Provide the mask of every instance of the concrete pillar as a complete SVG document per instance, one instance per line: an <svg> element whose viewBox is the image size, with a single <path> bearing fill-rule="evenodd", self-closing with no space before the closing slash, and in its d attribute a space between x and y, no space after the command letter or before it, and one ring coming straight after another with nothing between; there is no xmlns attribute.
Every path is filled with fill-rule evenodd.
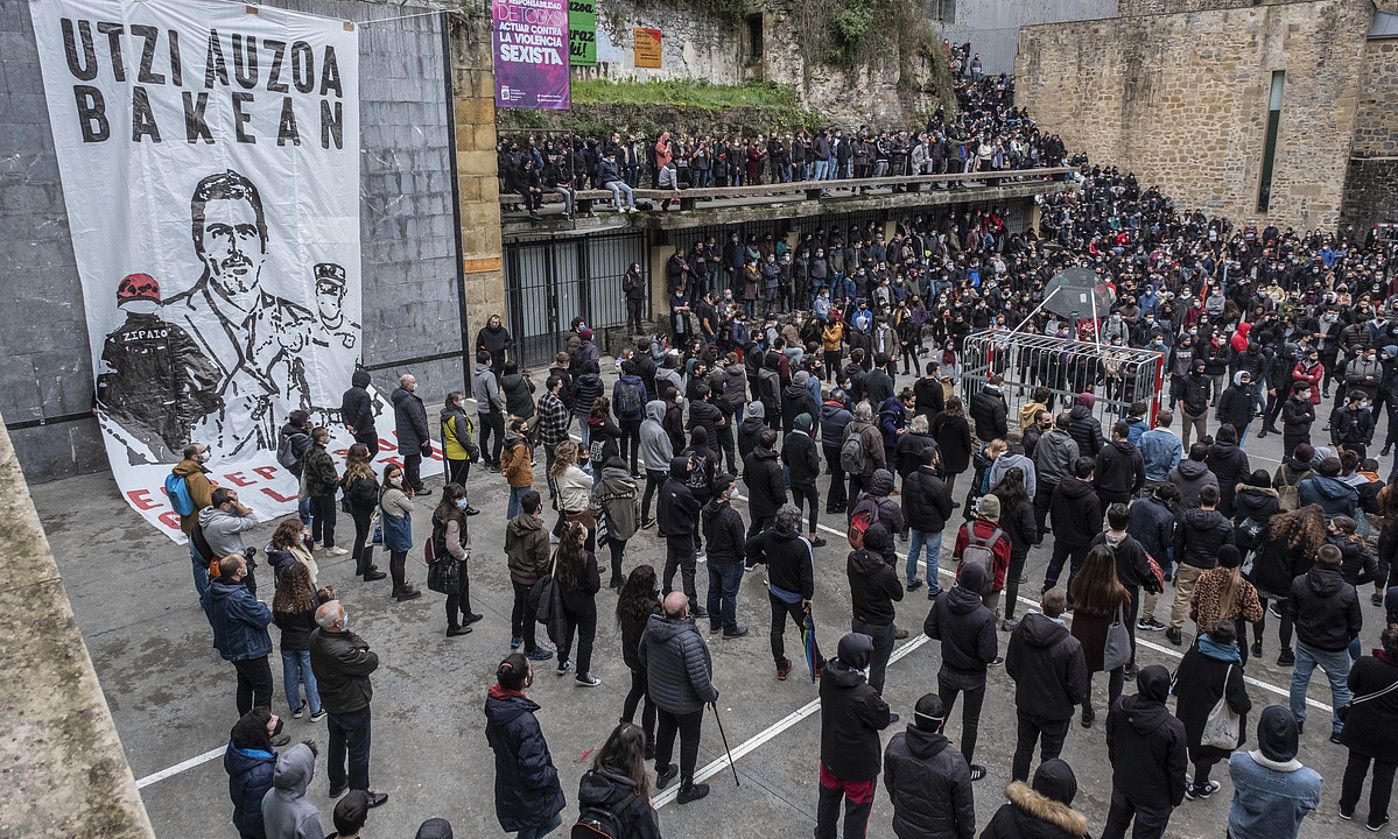
<svg viewBox="0 0 1398 839"><path fill-rule="evenodd" d="M667 288L666 265L670 257L674 253L675 245L671 243L665 244L653 244L650 249L650 282L651 286L649 315L653 318L658 315L669 315L669 305Z"/></svg>

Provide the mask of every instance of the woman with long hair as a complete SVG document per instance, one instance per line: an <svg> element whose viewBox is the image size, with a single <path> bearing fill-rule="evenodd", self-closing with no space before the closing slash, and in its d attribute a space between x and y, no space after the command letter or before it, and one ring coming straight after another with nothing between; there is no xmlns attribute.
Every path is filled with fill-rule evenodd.
<svg viewBox="0 0 1398 839"><path fill-rule="evenodd" d="M1024 471L1017 467L1010 467L1005 473L1000 482L991 493L1000 501L1001 510L998 522L1011 541L1011 557L1004 584L1004 617L1001 628L1006 631L1014 629L1019 582L1030 549L1036 541L1038 536L1033 505L1025 484Z"/></svg>
<svg viewBox="0 0 1398 839"><path fill-rule="evenodd" d="M595 538L593 534L595 522L589 510L592 488L592 479L580 466L581 451L577 443L566 439L555 447L555 460L550 470L559 491L559 518L552 532L561 538L565 523L576 522L582 524L587 534L587 551L595 551Z"/></svg>
<svg viewBox="0 0 1398 839"><path fill-rule="evenodd" d="M646 669L638 656L641 637L651 616L662 614L655 569L650 564L642 564L633 569L620 590L615 612L616 622L621 632L623 659L631 674L631 684L623 705L622 722L633 722L638 704L643 700L642 725L645 736L645 758L654 758L654 739L656 723L656 710L648 695Z"/></svg>
<svg viewBox="0 0 1398 839"><path fill-rule="evenodd" d="M273 620L281 632L280 652L284 677L283 682L293 719L300 719L309 707L311 722L317 722L324 717L315 677L311 667L309 648L311 635L317 628L315 613L320 604L309 571L305 565L295 561L280 572L272 606ZM305 700L301 699L301 685L305 685Z"/></svg>
<svg viewBox="0 0 1398 839"><path fill-rule="evenodd" d="M318 565L309 547L309 529L297 518L293 517L282 520L278 525L265 549L269 563L272 567L275 575L274 580L279 584L282 575L290 565L297 564L305 565L310 574L312 585L318 580Z"/></svg>
<svg viewBox="0 0 1398 839"><path fill-rule="evenodd" d="M956 477L969 468L972 454L972 440L969 424L965 416L964 406L960 397L953 396L947 399L944 411L933 418L929 431L936 440L941 451L943 469L946 476L945 482L948 493L954 497Z"/></svg>
<svg viewBox="0 0 1398 839"><path fill-rule="evenodd" d="M1245 666L1247 659L1245 624L1260 621L1264 613L1255 587L1242 576L1242 554L1235 545L1225 544L1218 547L1216 567L1200 573L1190 600L1190 615L1201 634L1220 620L1234 625L1234 637L1243 640L1239 661Z"/></svg>
<svg viewBox="0 0 1398 839"><path fill-rule="evenodd" d="M564 615L563 637L556 639L558 660L556 673L563 676L570 668L569 656L575 632L578 640L575 680L578 685L592 687L600 685L602 681L591 674L590 669L597 622L596 595L601 586L599 568L594 554L585 547L587 536L586 528L580 522L569 522L564 525L564 530L554 554L555 571L558 585L561 590Z"/></svg>
<svg viewBox="0 0 1398 839"><path fill-rule="evenodd" d="M600 479L601 464L612 458L620 455L620 441L622 434L621 429L612 421L610 399L606 396L598 396L592 403L587 423L589 431L589 460L594 466L593 481L595 485Z"/></svg>
<svg viewBox="0 0 1398 839"><path fill-rule="evenodd" d="M392 580L392 594L399 603L421 597L421 592L406 581L406 555L413 546L412 526L413 490L406 482L403 467L390 463L384 468L379 500L384 544L390 555L389 569Z"/></svg>
<svg viewBox="0 0 1398 839"><path fill-rule="evenodd" d="M1184 795L1191 800L1208 798L1220 788L1220 783L1209 779L1210 769L1245 742L1247 727L1246 715L1251 707L1244 680L1244 668L1236 638L1234 623L1228 620L1219 620L1211 624L1200 624L1208 633L1202 632L1183 657L1171 685L1171 691L1177 698L1176 715L1186 731L1188 752L1194 771ZM1222 698L1229 709L1240 716L1237 742L1224 747L1202 743L1202 736L1212 710Z"/></svg>
<svg viewBox="0 0 1398 839"><path fill-rule="evenodd" d="M1088 551L1081 570L1071 578L1068 597L1075 607L1070 632L1081 644L1089 677L1089 693L1083 703L1081 718L1083 727L1090 727L1096 718L1091 702L1091 675L1104 670L1104 653L1109 628L1120 612L1124 620L1131 607L1131 594L1118 579L1114 549L1099 544ZM1122 692L1124 679L1123 666L1109 671L1109 708Z"/></svg>
<svg viewBox="0 0 1398 839"><path fill-rule="evenodd" d="M629 839L661 839L657 813L650 801L651 786L643 753L646 741L640 728L624 720L616 727L596 754L591 768L580 780L578 803L585 816L590 807L613 813L621 828L621 834Z"/></svg>
<svg viewBox="0 0 1398 839"><path fill-rule="evenodd" d="M1257 589L1264 612L1264 617L1253 624L1254 641L1250 652L1255 658L1263 653L1262 639L1268 600L1274 600L1278 618L1280 649L1278 660L1279 666L1291 666L1295 659L1291 646L1293 622L1289 604L1292 580L1309 570L1319 549L1325 542L1327 532L1325 515L1320 505L1312 504L1291 512L1278 513L1269 520L1265 538L1261 540L1262 549L1257 556L1248 579Z"/></svg>
<svg viewBox="0 0 1398 839"><path fill-rule="evenodd" d="M441 589L434 589L446 594L447 638L471 633L473 624L484 616L472 611L470 601L468 563L471 547L466 514L467 502L465 490L459 484L449 483L443 487L442 497L432 516L434 551L438 563L456 563L449 573L438 573L443 583Z"/></svg>
<svg viewBox="0 0 1398 839"><path fill-rule="evenodd" d="M370 463L370 454L367 446L361 443L355 443L348 449L345 472L341 479L341 485L355 528L352 556L355 561L355 573L367 582L383 579L386 575L372 564L373 547L367 545L373 511L378 502L380 487Z"/></svg>

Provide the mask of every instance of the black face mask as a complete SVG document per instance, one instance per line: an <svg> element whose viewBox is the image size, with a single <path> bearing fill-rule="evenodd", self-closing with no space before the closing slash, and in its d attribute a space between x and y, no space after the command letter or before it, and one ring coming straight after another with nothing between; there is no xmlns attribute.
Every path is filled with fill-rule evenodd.
<svg viewBox="0 0 1398 839"><path fill-rule="evenodd" d="M284 721L279 717L271 734L272 737L275 737L281 734L283 727Z"/></svg>

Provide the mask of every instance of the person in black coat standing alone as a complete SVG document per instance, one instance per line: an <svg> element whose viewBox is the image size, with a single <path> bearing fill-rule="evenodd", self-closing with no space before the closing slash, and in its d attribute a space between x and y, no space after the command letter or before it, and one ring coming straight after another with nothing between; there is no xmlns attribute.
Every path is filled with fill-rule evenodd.
<svg viewBox="0 0 1398 839"><path fill-rule="evenodd" d="M936 694L928 693L916 703L914 720L905 731L894 735L884 753L884 783L893 805L893 830L898 839L972 839L975 835L975 812L973 791L969 768L964 758L941 732L945 719L942 703Z"/></svg>
<svg viewBox="0 0 1398 839"><path fill-rule="evenodd" d="M863 671L869 664L874 644L868 636L852 632L840 639L837 658L826 663L819 690L822 716L819 782L820 786L815 839L835 839L841 797L845 799L844 839L864 839L881 763L879 733L892 722L889 709L876 690L866 682Z"/></svg>
<svg viewBox="0 0 1398 839"><path fill-rule="evenodd" d="M1013 760L1012 779L1019 781L1028 781L1030 764L1035 743L1041 744L1041 762L1046 764L1061 753L1075 708L1087 698L1091 686L1080 641L1070 634L1062 616L1066 608L1066 598L1063 590L1055 588L1042 595L1039 613L1029 612L1011 634L1005 661L1006 671L1016 684L1015 700L1018 723L1017 744Z"/></svg>
<svg viewBox="0 0 1398 839"><path fill-rule="evenodd" d="M962 753L970 766L972 781L985 777L986 769L973 763L981 707L985 696L987 667L1000 662L994 614L982 604L982 593L990 586L986 570L978 565L969 564L964 566L955 586L937 598L924 623L924 634L941 642L941 665L938 675L938 694L949 715L959 693L965 693L962 724Z"/></svg>
<svg viewBox="0 0 1398 839"><path fill-rule="evenodd" d="M1170 685L1170 675L1162 665L1151 665L1139 670L1137 694L1120 698L1110 711L1106 724L1108 758L1113 770L1111 805L1101 839L1124 839L1128 825L1135 819L1133 839L1159 839L1164 836L1171 813L1183 800L1186 786L1187 738L1183 724L1169 713L1165 705Z"/></svg>

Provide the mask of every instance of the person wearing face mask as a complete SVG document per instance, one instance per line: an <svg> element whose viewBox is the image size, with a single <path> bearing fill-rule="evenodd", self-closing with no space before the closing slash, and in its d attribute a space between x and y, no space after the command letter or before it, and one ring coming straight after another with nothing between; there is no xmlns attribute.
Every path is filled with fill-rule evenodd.
<svg viewBox="0 0 1398 839"><path fill-rule="evenodd" d="M428 578L428 588L446 594L447 638L471 633L471 625L484 617L471 609L468 564L471 549L467 520L467 501L464 489L459 484L449 483L444 486L442 498L432 516L434 554L436 559Z"/></svg>
<svg viewBox="0 0 1398 839"><path fill-rule="evenodd" d="M338 798L348 787L368 793L368 807L375 808L386 802L388 795L370 790L369 765L371 745L371 703L373 692L370 676L379 667L379 658L362 638L349 630L349 617L339 600L330 600L316 610L317 630L312 634L310 643L311 663L321 697L323 709L327 712L329 741L327 763L330 799Z"/></svg>
<svg viewBox="0 0 1398 839"><path fill-rule="evenodd" d="M232 664L237 673L237 708L240 715L245 714L254 707L270 708L273 686L272 675L268 659L272 646L267 627L272 621L272 613L266 604L258 600L243 582L247 569L247 560L240 554L225 555L218 562L219 576L209 584L209 617L213 629L214 645L224 659Z"/></svg>
<svg viewBox="0 0 1398 839"><path fill-rule="evenodd" d="M1361 460L1366 456L1367 446L1371 443L1374 431L1374 423L1369 395L1356 387L1348 393L1347 406L1333 409L1330 419L1330 429L1331 443L1343 450L1355 452Z"/></svg>
<svg viewBox="0 0 1398 839"><path fill-rule="evenodd" d="M229 792L233 807L232 820L241 837L266 837L262 801L273 785L278 756L273 745L273 737L288 743L290 738L281 734L282 720L265 708L257 707L242 715L232 728L223 760L224 767L229 776Z"/></svg>
<svg viewBox="0 0 1398 839"><path fill-rule="evenodd" d="M379 492L379 503L385 548L390 554L390 574L392 581L392 595L399 603L421 597L421 592L406 581L406 553L413 548L412 526L413 492L406 484L404 470L395 464L390 464L385 467L383 475L384 479Z"/></svg>
<svg viewBox="0 0 1398 839"><path fill-rule="evenodd" d="M1352 394L1355 390L1363 393L1366 398L1367 407L1377 400L1380 386L1384 378L1383 366L1379 358L1377 347L1368 346L1360 356L1349 363L1345 372L1345 384Z"/></svg>
<svg viewBox="0 0 1398 839"><path fill-rule="evenodd" d="M183 482L184 490L189 496L192 509L187 515L180 515L180 527L185 536L190 536L197 523L202 510L211 506L213 487L207 476L210 472L204 465L209 459L209 447L204 443L190 443L183 448L183 459L172 468L171 476ZM196 591L201 601L209 588L208 560L201 555L193 538L187 542L193 566L193 574Z"/></svg>

